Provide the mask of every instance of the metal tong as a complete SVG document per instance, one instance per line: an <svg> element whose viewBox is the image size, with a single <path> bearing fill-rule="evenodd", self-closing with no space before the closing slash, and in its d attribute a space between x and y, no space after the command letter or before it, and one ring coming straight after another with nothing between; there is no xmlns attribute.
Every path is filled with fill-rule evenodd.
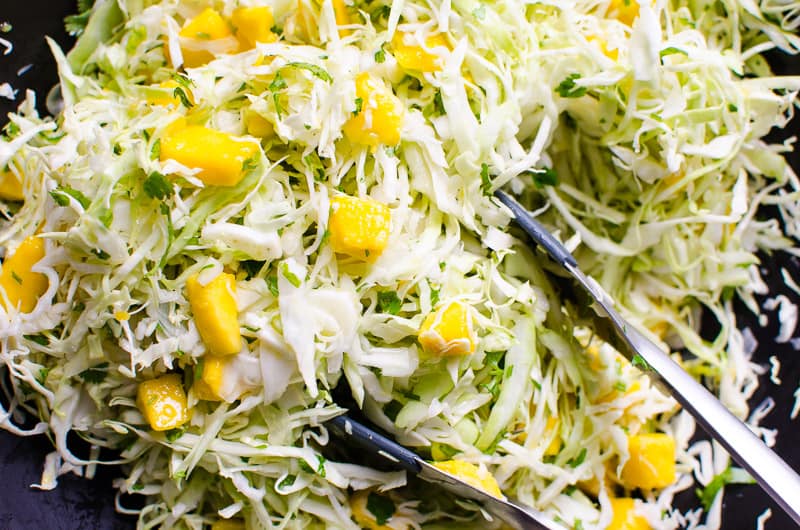
<svg viewBox="0 0 800 530"><path fill-rule="evenodd" d="M741 421L728 410L715 396L688 374L662 350L627 321L616 311L614 302L595 280L585 275L578 267L577 262L568 250L515 200L498 189L494 195L510 209L517 224L561 267L585 290L601 309L598 313L609 319L615 332L629 350L629 354L638 356L649 368L648 373L679 402L682 407L690 413L705 431L724 447L735 461L750 473L757 482L796 523L800 526L800 476Z"/></svg>
<svg viewBox="0 0 800 530"><path fill-rule="evenodd" d="M437 485L459 497L476 501L488 512L498 517L511 526L519 530L564 530L564 527L552 521L542 513L515 503L507 499L499 498L471 485L455 476L445 472L427 462L415 453L359 422L344 414L325 422L325 425L334 436L350 444L355 445L373 455L379 455L395 467L402 468L424 480Z"/></svg>

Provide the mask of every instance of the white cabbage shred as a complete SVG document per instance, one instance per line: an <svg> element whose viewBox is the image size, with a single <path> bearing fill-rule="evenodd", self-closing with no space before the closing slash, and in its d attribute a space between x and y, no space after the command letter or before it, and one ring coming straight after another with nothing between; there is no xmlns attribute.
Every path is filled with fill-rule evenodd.
<svg viewBox="0 0 800 530"><path fill-rule="evenodd" d="M48 432L56 446L38 487L51 488L63 471L92 472L98 463L122 463L119 492L146 496L138 527L199 529L222 518L244 519L248 528L356 528L353 497L364 489L390 502L392 528L491 526L474 506L426 490L399 474L330 459L325 421L343 412L330 391L347 383L355 401L372 421L426 457L465 460L490 471L505 494L568 524L603 527L612 519L610 497L624 494L616 474L629 458L628 436L648 432L665 433L676 440L676 482L664 489L637 493L636 510L655 529L720 526L720 497L707 514L672 507L674 493L708 483L730 464L722 449L704 440L691 445L695 422L592 331L592 313L563 296L544 261L527 248L490 192L504 186L572 249L579 262L638 327L682 358L686 370L709 383L736 414L756 424L770 407L750 413L747 402L765 369L752 363L753 334L738 331L731 297L738 295L756 312L765 287L758 271L757 251L796 250L798 180L782 156L792 144L770 144L762 137L791 119L800 78L773 76L762 54L768 50L799 51L797 1L626 0L525 2L339 0L106 0L98 5L76 51L66 56L54 46L66 108L56 119L37 115L32 94L11 117L0 144L4 178L20 178L24 200L3 200L0 239L7 256L34 233L45 241L45 257L33 269L46 275L49 287L27 314L0 304L0 362L11 376L4 385L10 408L0 410L1 426L22 436ZM200 400L191 385L207 352L187 301L186 280L200 270L202 283L225 271L234 274L243 344L220 402ZM231 188L206 184L198 169L158 158L159 142L175 119L184 118L259 145L242 181ZM328 227L332 198L343 193L379 201L392 211L387 249L366 262L333 252ZM364 71L387 84L404 107L398 145L361 146L342 132L357 107L355 78ZM181 28L208 6L229 22L236 7L271 8L276 37L249 49L230 36L208 43L180 35ZM167 372L182 374L192 416L183 429L153 432L136 405L137 384ZM424 351L416 336L428 314L456 300L470 311L476 351L466 356L441 358ZM783 343L795 334L798 309L787 300L776 299ZM399 64L400 45L435 63L427 72ZM89 460L79 459L66 444L71 431L95 448ZM170 190L160 199L142 189L145 178L161 173ZM699 335L703 311L720 324L715 338ZM756 216L761 205L776 205L783 221ZM269 131L256 138L247 121L255 115ZM157 104L178 86L187 101ZM185 68L202 51L216 56L206 64ZM19 428L26 413L40 420L30 431ZM111 449L113 462L99 461L98 447ZM778 381L779 358L773 358L771 376Z"/></svg>

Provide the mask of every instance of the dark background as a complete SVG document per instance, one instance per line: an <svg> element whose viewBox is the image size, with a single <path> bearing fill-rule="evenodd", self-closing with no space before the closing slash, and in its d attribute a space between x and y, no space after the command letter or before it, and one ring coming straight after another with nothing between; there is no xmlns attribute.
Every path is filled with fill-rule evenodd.
<svg viewBox="0 0 800 530"><path fill-rule="evenodd" d="M30 484L39 482L44 456L53 449L47 437L19 438L0 429L0 478L3 482L0 498L0 530L127 530L135 527L135 520L115 513L112 480L116 474L116 469L101 469L92 481L69 475L60 477L57 490L44 492L29 488ZM7 82L20 92L15 103L0 97L0 125L7 121L6 115L24 98L25 88L36 89L41 110L46 92L56 81L53 61L43 38L44 34L52 37L67 48L71 39L64 33L62 19L75 10L74 0L28 0L24 1L0 0L0 22L7 21L13 26L11 32L0 36L14 43L14 51L8 56L0 56L0 84ZM766 396L772 396L778 404L762 425L781 430L775 450L795 469L800 469L800 448L797 435L798 421L790 421L789 414L794 402L793 394L800 380L800 354L787 345L774 345L773 340L777 333L777 319L772 314L768 328L760 328L751 314L741 310L740 326L750 326L761 342L755 359L766 365L771 355L777 355L783 364L780 375L784 385L776 387L766 377L751 403L760 403ZM726 489L723 522L724 529L754 529L756 517L768 507L772 510L772 517L765 526L770 530L781 530L796 527L757 486L733 486ZM780 267L788 267L800 280L800 262L780 253L775 256L762 256L765 280L778 292L782 292L800 305L800 298L784 286L780 274ZM800 73L800 59L775 55L771 59L778 71ZM677 504L685 509L698 503L693 492L687 492L678 499ZM791 158L794 168L800 168L800 157L795 152ZM21 76L17 75L18 70L31 63L33 67ZM797 119L790 131L795 134L800 131Z"/></svg>

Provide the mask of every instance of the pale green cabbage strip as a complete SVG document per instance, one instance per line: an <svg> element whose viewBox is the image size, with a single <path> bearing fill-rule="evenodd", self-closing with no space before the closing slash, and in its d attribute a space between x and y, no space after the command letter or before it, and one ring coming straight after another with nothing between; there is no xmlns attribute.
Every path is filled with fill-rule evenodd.
<svg viewBox="0 0 800 530"><path fill-rule="evenodd" d="M320 424L342 412L330 392L346 379L355 399L373 421L424 456L443 455L488 467L505 493L574 527L603 528L611 521L611 485L594 498L584 485L614 472L628 457L627 434L641 430L669 433L678 442L676 484L641 496L637 509L653 528L720 527L721 500L685 515L671 506L676 492L707 484L730 464L720 449L704 440L690 445L695 423L592 333L585 309L562 300L543 259L526 249L490 192L502 186L514 193L573 250L582 267L617 299L625 315L672 352L682 351L685 368L708 383L738 416L745 418L762 369L751 362L731 301L737 294L756 312L755 294L763 293L756 251L797 251L795 238L800 232L799 181L782 157L792 144L769 144L763 138L773 126L783 127L793 115L800 77L774 77L761 54L776 48L793 54L800 50L798 1L693 0L642 2L632 27L613 17L609 1L354 1L348 5L350 34L337 33L333 3L301 0L314 32L303 38L296 26L297 2L285 0L100 0L77 48L66 55L53 44L67 108L56 120L36 115L32 93L11 120L0 143L0 166L24 175L24 202L3 202L0 241L9 256L24 238L41 232L48 251L36 269L48 275L50 287L31 314L0 310L0 362L12 376L4 387L11 407L0 412L3 427L22 436L47 432L57 448L45 464L41 488L54 487L58 476L72 470L91 475L103 447L112 450L126 475L115 483L121 493L147 496L138 528L201 529L220 519L243 518L249 528L356 528L349 500L354 491L377 488L394 511L392 528L492 527L475 507L406 483L405 475L329 460L319 453L329 437ZM245 342L246 392L232 403L191 400L192 418L184 431L151 432L135 403L137 383L169 371L183 373L188 384L205 352L185 295L185 279L204 268L234 271ZM180 73L195 106L147 104L147 97L172 93L157 86L176 75L170 64L181 54L176 35L185 21L210 5L228 18L236 6L270 5L281 39ZM275 128L242 181L234 187L203 186L191 168L158 160L158 142L169 123L188 113L219 130L246 137L244 117L255 112ZM341 191L386 203L393 213L389 246L373 264L344 260L331 250L327 232L330 198ZM364 70L389 82L405 108L400 145L372 148L351 144L341 133L355 106L355 76ZM473 356L441 359L423 353L416 335L429 312L453 300L471 306L478 340ZM450 44L439 72L404 72L392 55L395 30L423 38L441 32ZM162 200L147 195L141 184L154 171L167 176L174 195ZM72 431L95 447L90 461L76 457L66 443ZM711 339L699 335L701 311L717 318L721 332ZM286 83L277 108L270 85L279 70ZM775 205L784 223L757 214L762 205ZM41 419L30 431L19 428L25 414Z"/></svg>

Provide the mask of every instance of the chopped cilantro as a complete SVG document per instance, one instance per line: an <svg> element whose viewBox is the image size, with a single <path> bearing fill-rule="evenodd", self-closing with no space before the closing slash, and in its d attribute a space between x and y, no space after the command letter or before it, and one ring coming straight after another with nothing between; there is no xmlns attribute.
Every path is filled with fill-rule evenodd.
<svg viewBox="0 0 800 530"><path fill-rule="evenodd" d="M402 300L400 299L395 291L384 291L378 293L378 304L381 312L394 315L398 314L402 306Z"/></svg>
<svg viewBox="0 0 800 530"><path fill-rule="evenodd" d="M565 78L556 88L556 92L563 98L574 98L581 97L587 93L587 87L580 87L576 85L575 81L581 77L581 75L577 73L572 73Z"/></svg>
<svg viewBox="0 0 800 530"><path fill-rule="evenodd" d="M148 196L152 198L162 200L169 197L173 194L173 189L172 187L164 175L154 170L143 182L143 189Z"/></svg>
<svg viewBox="0 0 800 530"><path fill-rule="evenodd" d="M395 506L392 500L387 497L374 492L371 492L368 496L366 506L368 510L375 518L377 525L382 526L393 516L396 510Z"/></svg>

